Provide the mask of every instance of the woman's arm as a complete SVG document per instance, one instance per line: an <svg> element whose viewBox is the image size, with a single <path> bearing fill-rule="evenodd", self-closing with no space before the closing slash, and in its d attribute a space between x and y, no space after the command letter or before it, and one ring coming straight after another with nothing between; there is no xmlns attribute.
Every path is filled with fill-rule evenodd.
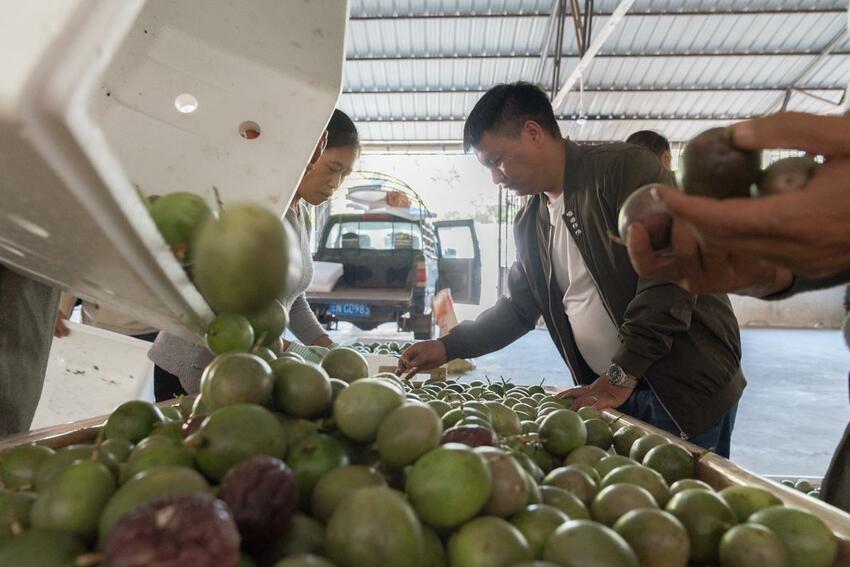
<svg viewBox="0 0 850 567"><path fill-rule="evenodd" d="M307 301L304 293L297 296L289 310L289 329L302 344L309 345L328 346L333 343L319 323L314 314Z"/></svg>

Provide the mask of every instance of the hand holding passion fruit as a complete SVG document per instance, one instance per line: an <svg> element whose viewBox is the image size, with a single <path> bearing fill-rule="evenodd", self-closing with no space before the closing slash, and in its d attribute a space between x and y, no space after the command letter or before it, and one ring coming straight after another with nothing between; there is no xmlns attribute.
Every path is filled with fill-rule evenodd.
<svg viewBox="0 0 850 567"><path fill-rule="evenodd" d="M787 288L796 274L812 277L826 276L850 266L850 223L846 222L850 207L847 184L850 177L850 143L847 139L850 123L848 117L826 117L797 113L782 113L734 125L716 143L729 145L722 154L728 158L729 149L747 155L758 149L793 148L826 156L825 164L819 166L812 158L786 158L771 165L754 181L749 177L730 192L713 190L703 190L703 184L690 182L697 166L684 176L684 193L671 188L657 187L651 194L653 211L664 207L672 217L669 249L658 255L653 248L658 237L647 230L640 219L627 224L625 234L632 262L639 274L672 281L692 292L734 292L762 296ZM707 147L705 143L691 145L712 130L695 138L685 151ZM693 152L685 160L685 167L697 160ZM745 192L760 195L755 199L746 198ZM732 158L719 162L729 164ZM710 197L732 197L720 200Z"/></svg>

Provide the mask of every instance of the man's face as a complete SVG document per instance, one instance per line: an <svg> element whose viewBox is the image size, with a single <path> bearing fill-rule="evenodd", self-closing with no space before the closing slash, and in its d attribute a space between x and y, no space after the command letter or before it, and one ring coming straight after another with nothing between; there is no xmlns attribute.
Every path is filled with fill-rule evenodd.
<svg viewBox="0 0 850 567"><path fill-rule="evenodd" d="M529 121L522 129L518 137L512 137L489 131L484 133L478 145L473 148L478 161L490 171L494 184L502 185L523 196L539 193L549 189L543 185L540 164L541 159L540 148L542 134L537 124Z"/></svg>
<svg viewBox="0 0 850 567"><path fill-rule="evenodd" d="M351 172L354 163L358 156L357 148L350 146L344 146L325 149L312 169L305 174L298 188L298 195L311 205L318 205L328 200Z"/></svg>

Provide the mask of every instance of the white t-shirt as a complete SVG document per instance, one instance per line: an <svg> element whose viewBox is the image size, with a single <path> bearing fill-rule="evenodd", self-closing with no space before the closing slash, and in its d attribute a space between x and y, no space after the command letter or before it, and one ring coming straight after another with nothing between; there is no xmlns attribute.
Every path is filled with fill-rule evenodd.
<svg viewBox="0 0 850 567"><path fill-rule="evenodd" d="M590 368L600 375L605 373L621 343L618 334L618 329L608 313L583 259L581 253L563 219L564 213L564 198L562 193L558 198L548 204L552 234L551 259L555 277L559 287L564 293L562 303L564 311L569 319L573 334L580 353Z"/></svg>

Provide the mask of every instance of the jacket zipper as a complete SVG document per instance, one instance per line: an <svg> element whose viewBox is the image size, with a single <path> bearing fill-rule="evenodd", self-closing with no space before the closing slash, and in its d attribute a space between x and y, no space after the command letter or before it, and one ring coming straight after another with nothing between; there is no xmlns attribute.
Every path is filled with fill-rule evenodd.
<svg viewBox="0 0 850 567"><path fill-rule="evenodd" d="M591 280L599 295L602 300L611 321L616 325L616 321L607 302L604 297L593 272L589 267L590 265L582 248L576 239L576 247L581 254ZM687 440L688 436L676 420L672 413L668 410L664 403L657 394L650 380L643 378L657 400L679 430L681 439ZM575 236L565 218L561 217L570 232L575 240ZM550 259L550 273L549 277L551 278L552 268L553 263L550 252L549 261ZM551 293L550 296L550 316L552 316L551 305ZM551 251L551 236L548 243Z"/></svg>

